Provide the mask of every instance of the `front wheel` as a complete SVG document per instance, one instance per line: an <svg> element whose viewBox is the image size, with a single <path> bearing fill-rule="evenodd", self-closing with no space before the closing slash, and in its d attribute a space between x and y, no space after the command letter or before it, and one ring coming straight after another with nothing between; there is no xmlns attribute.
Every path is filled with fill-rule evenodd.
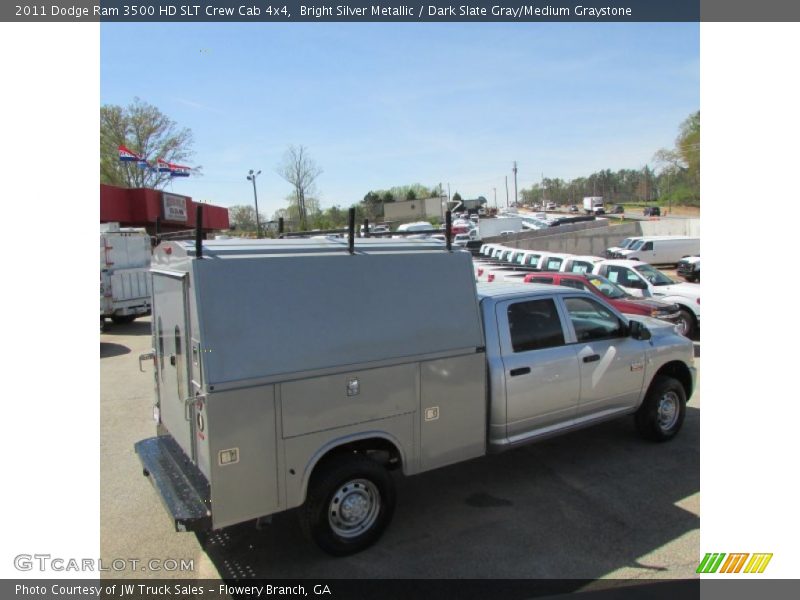
<svg viewBox="0 0 800 600"><path fill-rule="evenodd" d="M681 308L675 323L678 333L688 338L690 338L694 331L694 320L692 315L687 309Z"/></svg>
<svg viewBox="0 0 800 600"><path fill-rule="evenodd" d="M377 541L392 519L396 498L395 488L391 476L383 466L363 455L349 454L332 458L319 465L310 482L306 501L299 512L301 527L306 535L327 553L336 556L350 555L365 549Z"/></svg>
<svg viewBox="0 0 800 600"><path fill-rule="evenodd" d="M686 407L686 395L682 384L677 380L671 377L659 375L655 377L651 384L643 403L635 414L635 422L640 435L647 440L661 442L670 440L678 433L682 426L685 417Z"/></svg>

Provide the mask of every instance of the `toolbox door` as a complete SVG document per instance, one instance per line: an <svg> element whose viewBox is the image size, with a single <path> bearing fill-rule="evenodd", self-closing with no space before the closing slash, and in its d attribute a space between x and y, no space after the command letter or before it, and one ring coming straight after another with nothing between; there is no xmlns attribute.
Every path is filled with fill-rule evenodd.
<svg viewBox="0 0 800 600"><path fill-rule="evenodd" d="M186 401L194 396L191 373L190 336L188 329L187 274L169 274L153 272L153 289L154 305L153 324L155 336L160 412L161 422L188 456L195 460L195 454L193 446L193 402Z"/></svg>

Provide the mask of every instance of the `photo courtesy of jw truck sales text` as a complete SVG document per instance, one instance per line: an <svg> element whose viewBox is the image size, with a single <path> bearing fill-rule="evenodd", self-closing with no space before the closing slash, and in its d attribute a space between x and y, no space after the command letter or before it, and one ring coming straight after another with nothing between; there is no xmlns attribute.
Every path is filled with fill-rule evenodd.
<svg viewBox="0 0 800 600"><path fill-rule="evenodd" d="M409 578L607 579L694 578L699 558L700 271L677 266L700 264L698 24L504 23L234 23L101 23L101 559L138 559L103 576L211 580ZM134 47L180 68L143 68ZM192 565L190 570L149 568L154 559ZM342 7L308 5L300 9L317 18ZM409 6L411 14L469 7ZM307 584L306 595L330 593Z"/></svg>

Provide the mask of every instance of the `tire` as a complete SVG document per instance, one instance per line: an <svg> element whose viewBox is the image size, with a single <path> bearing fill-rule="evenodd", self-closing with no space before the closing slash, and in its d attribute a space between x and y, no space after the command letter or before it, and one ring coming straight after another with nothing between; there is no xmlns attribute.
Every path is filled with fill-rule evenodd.
<svg viewBox="0 0 800 600"><path fill-rule="evenodd" d="M679 333L685 337L691 338L695 328L693 315L686 308L681 308L679 311L679 315L675 322L679 329Z"/></svg>
<svg viewBox="0 0 800 600"><path fill-rule="evenodd" d="M113 315L111 318L114 324L130 324L136 319L136 315Z"/></svg>
<svg viewBox="0 0 800 600"><path fill-rule="evenodd" d="M686 407L686 394L681 382L671 377L658 375L653 380L642 404L635 414L635 421L638 432L646 440L658 442L668 441L675 437L681 428L685 417Z"/></svg>
<svg viewBox="0 0 800 600"><path fill-rule="evenodd" d="M383 466L365 456L357 454L348 454L331 458L318 465L310 481L306 501L299 511L300 524L304 534L324 551L334 556L345 556L359 552L369 547L379 539L391 520L396 502L396 493L392 477Z"/></svg>

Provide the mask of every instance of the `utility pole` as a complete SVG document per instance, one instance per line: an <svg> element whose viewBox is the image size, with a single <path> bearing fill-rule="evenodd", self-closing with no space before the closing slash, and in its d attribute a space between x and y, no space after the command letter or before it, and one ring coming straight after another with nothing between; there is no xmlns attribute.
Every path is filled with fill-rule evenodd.
<svg viewBox="0 0 800 600"><path fill-rule="evenodd" d="M518 200L517 179L517 164L515 160L513 163L514 182L515 196L515 205Z"/></svg>
<svg viewBox="0 0 800 600"><path fill-rule="evenodd" d="M449 181L447 185L448 189L448 202L452 201L451 200L450 190L450 186Z"/></svg>
<svg viewBox="0 0 800 600"><path fill-rule="evenodd" d="M496 210L497 208L496 189L496 188L497 187L493 187L494 201L494 206Z"/></svg>
<svg viewBox="0 0 800 600"><path fill-rule="evenodd" d="M509 196L508 179L506 175L505 177L506 197L506 205L507 209L509 205Z"/></svg>
<svg viewBox="0 0 800 600"><path fill-rule="evenodd" d="M261 239L261 232L259 214L257 200L256 181L256 177L261 173L261 169L255 174L253 169L250 169L248 174L247 179L252 181L253 185L254 196L255 206L255 213L257 228L257 238Z"/></svg>

